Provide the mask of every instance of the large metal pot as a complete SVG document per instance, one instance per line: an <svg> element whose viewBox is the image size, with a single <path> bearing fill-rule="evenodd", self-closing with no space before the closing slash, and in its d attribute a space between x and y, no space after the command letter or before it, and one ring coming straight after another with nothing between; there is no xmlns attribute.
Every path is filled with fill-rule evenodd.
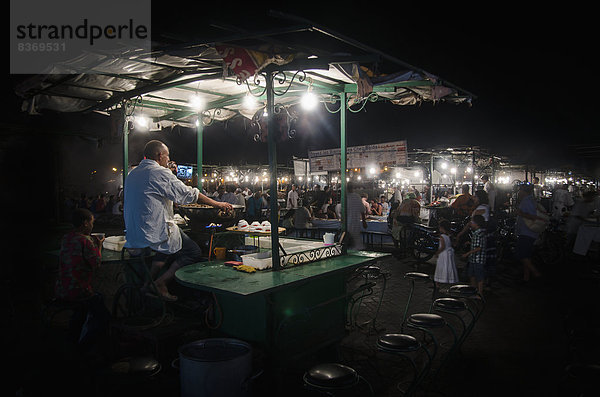
<svg viewBox="0 0 600 397"><path fill-rule="evenodd" d="M213 338L196 341L182 346L178 349L179 355L181 397L211 397L216 396L239 397L247 397L251 395L252 349L250 345L244 341L227 338Z"/></svg>
<svg viewBox="0 0 600 397"><path fill-rule="evenodd" d="M188 205L180 205L179 209L182 214L190 219L190 226L193 228L199 228L207 225L211 223L221 224L225 227L234 226L244 215L244 206L240 205L233 205L233 211L224 211L220 209L208 206L195 204Z"/></svg>

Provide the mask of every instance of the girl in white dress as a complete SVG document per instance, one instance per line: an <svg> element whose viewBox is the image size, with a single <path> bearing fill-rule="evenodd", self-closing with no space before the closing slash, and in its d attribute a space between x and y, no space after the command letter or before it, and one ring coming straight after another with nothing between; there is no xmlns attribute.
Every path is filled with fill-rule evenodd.
<svg viewBox="0 0 600 397"><path fill-rule="evenodd" d="M434 280L439 288L440 283L447 284L457 283L459 281L454 256L454 250L449 235L450 225L448 221L445 220L440 223L439 228L440 234L438 251L436 252L437 260L434 276Z"/></svg>

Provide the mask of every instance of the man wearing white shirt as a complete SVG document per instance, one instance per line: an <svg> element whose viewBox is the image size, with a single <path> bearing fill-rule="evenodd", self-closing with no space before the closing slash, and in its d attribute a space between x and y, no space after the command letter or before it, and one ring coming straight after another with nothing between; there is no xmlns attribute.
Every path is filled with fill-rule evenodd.
<svg viewBox="0 0 600 397"><path fill-rule="evenodd" d="M294 209L298 208L298 193L296 189L296 185L292 183L291 189L288 193L287 203L286 208L289 209Z"/></svg>
<svg viewBox="0 0 600 397"><path fill-rule="evenodd" d="M130 172L126 178L124 192L124 218L126 230L126 248L150 248L155 252L150 273L154 278L168 260L172 265L155 282L159 294L166 300L174 301L178 298L170 294L166 284L174 278L175 271L181 267L198 261L201 256L201 251L197 244L181 231L174 220L173 203L188 204L199 202L227 210L232 210L231 203L217 202L203 195L198 189L186 185L173 174L167 167L169 160L169 148L160 141L154 140L147 143L144 149L144 158L137 167Z"/></svg>

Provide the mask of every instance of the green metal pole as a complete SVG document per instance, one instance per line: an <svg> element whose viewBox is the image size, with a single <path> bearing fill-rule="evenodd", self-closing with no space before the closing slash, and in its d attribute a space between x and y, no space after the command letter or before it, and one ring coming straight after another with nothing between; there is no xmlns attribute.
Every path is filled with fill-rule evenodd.
<svg viewBox="0 0 600 397"><path fill-rule="evenodd" d="M278 235L278 215L279 211L278 207L277 186L277 164L276 141L275 136L277 128L274 117L274 101L273 78L273 73L269 70L266 74L267 112L268 155L270 170L270 212L271 234L272 265L274 271L280 270L279 240Z"/></svg>
<svg viewBox="0 0 600 397"><path fill-rule="evenodd" d="M347 212L346 176L347 159L346 156L346 93L342 91L340 99L340 152L341 168L340 172L341 178L341 214L342 212L341 229L343 233L347 231Z"/></svg>
<svg viewBox="0 0 600 397"><path fill-rule="evenodd" d="M125 102L122 107L123 117L123 145L122 149L123 159L123 169L122 173L123 179L123 187L125 186L125 182L128 171L128 148L129 130L129 126L127 118L127 112L128 104Z"/></svg>
<svg viewBox="0 0 600 397"><path fill-rule="evenodd" d="M200 112L199 112L197 123L197 186L200 191L202 191L203 185L201 181L202 180L203 172L202 163L203 165L203 125Z"/></svg>

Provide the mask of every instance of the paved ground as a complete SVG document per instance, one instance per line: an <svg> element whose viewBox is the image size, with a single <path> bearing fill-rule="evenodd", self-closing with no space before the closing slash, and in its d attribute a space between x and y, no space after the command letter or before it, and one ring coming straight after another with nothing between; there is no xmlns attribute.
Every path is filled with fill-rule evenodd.
<svg viewBox="0 0 600 397"><path fill-rule="evenodd" d="M599 363L600 316L595 297L600 282L595 272L597 264L568 258L565 262L553 268L543 268L544 278L526 285L519 284L520 270L515 264L507 263L500 267L498 276L486 293L486 308L464 345L459 356L453 358L436 379L427 378L418 394L425 396L567 396L590 395L578 393L583 386L576 379L567 377L566 366L575 363ZM205 337L208 331L202 327L192 328L185 323L178 332L163 341L158 354L163 370L151 380L123 379L108 375L108 365L86 366L64 340L60 325L43 334L39 326L39 307L48 295L47 291L37 294L16 288L5 302L4 329L8 329L4 360L10 367L5 373L15 395L32 396L58 392L63 395L82 387L84 392L72 395L143 395L177 396L179 392L179 372L171 366L171 360L177 356L177 347L184 343ZM319 357L313 356L279 372L267 371L257 378L254 384L254 395L309 395L302 389L302 371L319 362L337 360L353 367L370 383L377 397L400 395L395 386L408 370L406 363L376 352L375 345L378 336L386 332L399 332L410 284L402 275L416 269L413 261L391 256L377 263L388 278L377 322L378 333L352 327L338 349L325 352ZM432 289L419 284L412 299L410 312L427 311ZM375 311L382 285L380 278L372 296L363 300L358 320L368 319ZM140 340L124 340L119 341L119 356L153 351ZM434 264L420 264L416 270L433 274ZM39 272L40 285L44 285L44 272Z"/></svg>

